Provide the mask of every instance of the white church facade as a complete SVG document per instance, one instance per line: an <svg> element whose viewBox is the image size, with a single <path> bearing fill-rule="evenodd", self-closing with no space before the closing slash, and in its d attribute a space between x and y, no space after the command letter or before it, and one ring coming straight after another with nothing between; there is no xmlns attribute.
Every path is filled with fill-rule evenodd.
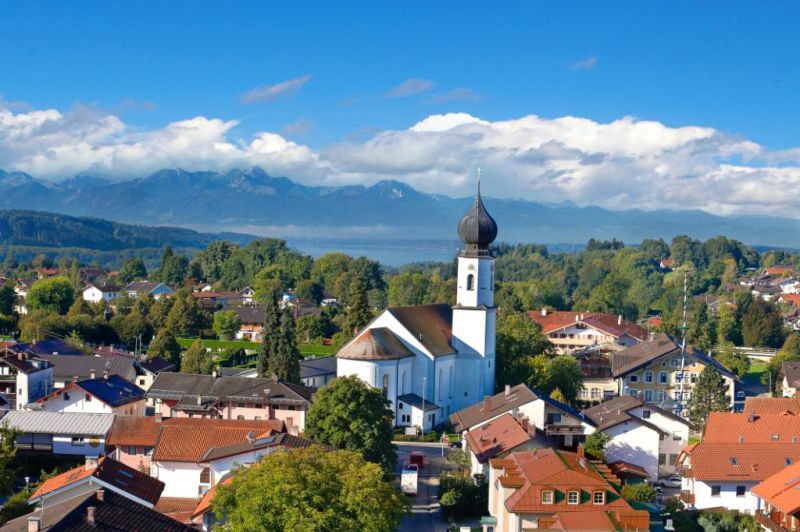
<svg viewBox="0 0 800 532"><path fill-rule="evenodd" d="M455 305L441 304L387 308L337 353L337 376L355 375L371 386L383 389L394 413L396 426L420 426L426 431L447 420L450 414L467 407L494 393L496 312L494 305L494 259L487 249L497 236L497 224L484 207L479 190L469 212L459 221L458 234L465 246L458 257L457 296Z"/></svg>

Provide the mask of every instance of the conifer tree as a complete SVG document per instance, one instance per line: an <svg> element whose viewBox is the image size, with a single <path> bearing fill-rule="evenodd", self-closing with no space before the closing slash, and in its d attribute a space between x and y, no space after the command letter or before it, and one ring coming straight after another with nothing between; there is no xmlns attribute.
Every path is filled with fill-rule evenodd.
<svg viewBox="0 0 800 532"><path fill-rule="evenodd" d="M258 376L263 378L271 376L270 371L270 361L276 359L280 340L280 319L281 311L277 299L277 294L273 291L269 291L265 297L263 335L262 346L258 356L257 365Z"/></svg>
<svg viewBox="0 0 800 532"><path fill-rule="evenodd" d="M277 347L269 361L269 373L280 379L295 383L300 383L300 355L296 345L294 320L290 313L284 311L281 313L280 322L277 339Z"/></svg>
<svg viewBox="0 0 800 532"><path fill-rule="evenodd" d="M370 319L372 318L372 314L370 310L367 291L364 283L360 276L356 276L351 285L349 291L349 305L347 311L347 325L350 331L355 334L369 323Z"/></svg>
<svg viewBox="0 0 800 532"><path fill-rule="evenodd" d="M690 400L688 404L690 421L697 427L703 427L707 421L709 413L715 411L726 411L730 409L730 402L727 396L727 387L724 380L717 370L708 364L702 371L695 386Z"/></svg>

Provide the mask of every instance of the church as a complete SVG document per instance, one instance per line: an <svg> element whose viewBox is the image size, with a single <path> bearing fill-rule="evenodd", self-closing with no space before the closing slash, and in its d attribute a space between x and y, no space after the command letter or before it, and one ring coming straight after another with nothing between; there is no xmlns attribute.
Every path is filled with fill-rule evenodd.
<svg viewBox="0 0 800 532"><path fill-rule="evenodd" d="M496 313L494 305L494 260L489 251L489 246L497 236L497 224L487 211L481 198L479 182L477 195L470 209L458 224L458 235L463 244L458 260L456 305L438 304L402 307L390 307L384 310L337 353L337 376L356 376L371 386L382 389L391 405L397 426L415 426L427 431L447 420L450 414L473 404L494 393Z"/></svg>

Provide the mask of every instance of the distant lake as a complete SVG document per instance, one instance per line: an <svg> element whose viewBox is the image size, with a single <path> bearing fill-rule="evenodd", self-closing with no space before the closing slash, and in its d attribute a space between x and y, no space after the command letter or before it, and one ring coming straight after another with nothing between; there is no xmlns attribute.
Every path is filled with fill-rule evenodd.
<svg viewBox="0 0 800 532"><path fill-rule="evenodd" d="M289 246L308 254L316 258L329 252L341 252L354 257L365 256L390 266L400 266L415 262L452 261L460 249L459 241L425 240L363 241L355 240L326 240L295 238L287 238Z"/></svg>

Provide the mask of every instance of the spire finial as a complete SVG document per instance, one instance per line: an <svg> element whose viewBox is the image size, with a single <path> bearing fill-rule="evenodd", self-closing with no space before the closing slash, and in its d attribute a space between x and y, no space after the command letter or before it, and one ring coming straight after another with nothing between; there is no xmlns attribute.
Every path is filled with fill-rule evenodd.
<svg viewBox="0 0 800 532"><path fill-rule="evenodd" d="M476 168L477 179L478 193L479 194L480 194L481 176L482 169L480 165L479 164Z"/></svg>

